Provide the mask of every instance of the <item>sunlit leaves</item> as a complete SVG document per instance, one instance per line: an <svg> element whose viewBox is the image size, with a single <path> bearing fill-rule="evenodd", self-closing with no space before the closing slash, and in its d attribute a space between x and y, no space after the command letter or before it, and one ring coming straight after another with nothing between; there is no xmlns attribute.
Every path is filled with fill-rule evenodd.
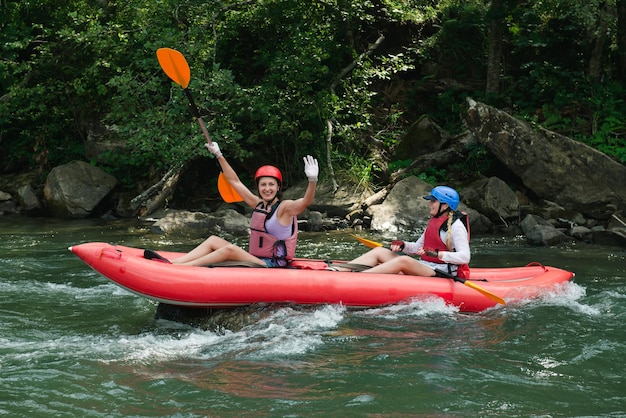
<svg viewBox="0 0 626 418"><path fill-rule="evenodd" d="M0 151L4 170L37 167L47 169L67 158L81 158L80 149L92 129L107 127L109 136L129 142L129 152L111 157L110 163L122 172L143 175L150 168L165 169L204 152L202 131L189 111L186 96L160 70L154 51L162 46L178 49L187 59L193 76L189 86L211 135L233 159L275 162L301 176L298 161L305 152L324 156L327 119L334 124L333 154L359 169L359 176L371 172L366 164L353 164L355 156L367 157L373 139L387 147L393 146L411 118L426 111L447 130L461 129L457 109L460 99L471 92L452 89L416 97L415 88L430 81L445 78L466 86L479 85L484 78L488 21L501 17L506 24L502 96L494 99L555 128L583 130L582 139L616 154L624 134L623 91L610 81L614 68L609 53L615 54L616 19L609 19L603 85L594 87L585 76L599 18L616 0L519 2L503 0L502 16L490 16L487 1L377 0L274 0L236 2L191 0L132 0L121 2L70 0L4 1L0 18ZM374 54L362 56L383 33L386 39ZM45 158L33 159L32 151L34 143ZM404 94L387 94L407 86Z"/></svg>

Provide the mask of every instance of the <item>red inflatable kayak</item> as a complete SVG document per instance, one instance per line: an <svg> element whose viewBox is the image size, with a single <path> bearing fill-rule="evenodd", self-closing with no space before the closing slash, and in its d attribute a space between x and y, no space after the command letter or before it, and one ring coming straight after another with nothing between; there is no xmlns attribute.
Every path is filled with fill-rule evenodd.
<svg viewBox="0 0 626 418"><path fill-rule="evenodd" d="M156 301L176 305L209 308L231 307L262 303L290 303L307 305L320 304L340 304L350 307L372 307L399 303L436 296L466 312L477 312L497 305L496 299L484 295L490 293L511 302L535 298L572 279L575 274L561 269L539 265L505 268L471 268L470 278L464 283L446 278L413 276L397 274L380 274L327 271L328 263L322 260L298 259L293 261L290 268L272 268L235 266L221 267L194 267L174 265L144 258L142 249L96 242L69 247L71 251L95 270L121 287L139 295ZM169 260L178 257L181 253L158 251Z"/></svg>

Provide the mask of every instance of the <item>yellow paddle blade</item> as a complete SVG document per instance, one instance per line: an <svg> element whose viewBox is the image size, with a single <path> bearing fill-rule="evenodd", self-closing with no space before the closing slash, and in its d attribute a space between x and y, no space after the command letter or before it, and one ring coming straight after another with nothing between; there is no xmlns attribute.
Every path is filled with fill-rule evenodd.
<svg viewBox="0 0 626 418"><path fill-rule="evenodd" d="M228 181L225 176L223 172L220 172L218 179L218 190L221 196L225 202L230 203L239 202L243 201L243 199Z"/></svg>
<svg viewBox="0 0 626 418"><path fill-rule="evenodd" d="M494 301L503 305L507 305L506 304L505 300L500 297L473 283L468 281L463 281L463 284L481 293Z"/></svg>
<svg viewBox="0 0 626 418"><path fill-rule="evenodd" d="M370 248L374 248L383 246L383 244L370 240L360 237L354 234L349 234L356 239L361 243L366 246Z"/></svg>
<svg viewBox="0 0 626 418"><path fill-rule="evenodd" d="M185 89L187 88L190 81L190 68L185 58L180 52L170 48L161 48L156 51L157 58L161 67L168 77Z"/></svg>

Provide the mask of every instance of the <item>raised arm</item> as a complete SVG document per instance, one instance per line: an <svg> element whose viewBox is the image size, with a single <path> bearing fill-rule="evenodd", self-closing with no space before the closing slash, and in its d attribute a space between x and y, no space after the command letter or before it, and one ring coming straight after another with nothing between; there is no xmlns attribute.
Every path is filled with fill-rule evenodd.
<svg viewBox="0 0 626 418"><path fill-rule="evenodd" d="M259 197L257 196L244 185L240 180L237 174L225 158L220 150L218 144L215 142L205 144L206 148L215 156L227 180L242 198L247 205L253 208L259 203Z"/></svg>
<svg viewBox="0 0 626 418"><path fill-rule="evenodd" d="M315 195L319 172L318 161L308 154L304 159L304 172L308 179L308 185L304 195L302 198L294 200L285 200L280 206L278 216L281 223L286 224L289 218L300 214L309 206L313 203Z"/></svg>

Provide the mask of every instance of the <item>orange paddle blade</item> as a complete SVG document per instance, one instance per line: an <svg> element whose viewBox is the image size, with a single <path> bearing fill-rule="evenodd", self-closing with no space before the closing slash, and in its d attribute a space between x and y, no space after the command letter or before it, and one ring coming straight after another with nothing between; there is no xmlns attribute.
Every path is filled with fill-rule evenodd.
<svg viewBox="0 0 626 418"><path fill-rule="evenodd" d="M230 203L239 202L243 201L243 199L228 181L225 176L223 172L220 172L218 179L218 190L221 196L225 202Z"/></svg>
<svg viewBox="0 0 626 418"><path fill-rule="evenodd" d="M180 52L170 48L161 48L156 51L157 58L161 67L168 77L185 89L187 88L190 81L190 68L185 58Z"/></svg>

